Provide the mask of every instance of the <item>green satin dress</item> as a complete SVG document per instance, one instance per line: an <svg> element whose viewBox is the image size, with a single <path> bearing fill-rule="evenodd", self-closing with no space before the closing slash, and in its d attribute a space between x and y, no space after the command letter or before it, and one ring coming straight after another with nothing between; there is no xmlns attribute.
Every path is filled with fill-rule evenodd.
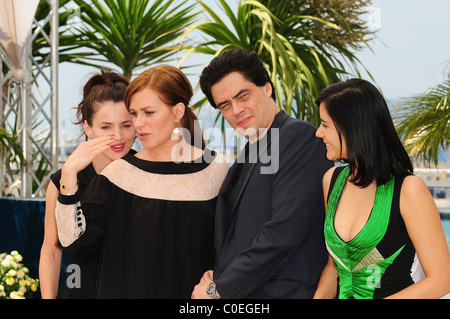
<svg viewBox="0 0 450 319"><path fill-rule="evenodd" d="M360 232L350 241L346 242L339 237L334 227L334 218L337 206L342 192L349 175L349 168L347 165L339 175L329 196L328 201L324 232L327 248L333 259L339 275L339 299L353 298L358 299L368 299L373 298L374 292L386 270L401 252L406 245L403 245L391 255L385 258L378 251L377 246L386 234L390 218L391 208L394 190L394 176L389 182L377 187L374 204L371 214L366 224Z"/></svg>

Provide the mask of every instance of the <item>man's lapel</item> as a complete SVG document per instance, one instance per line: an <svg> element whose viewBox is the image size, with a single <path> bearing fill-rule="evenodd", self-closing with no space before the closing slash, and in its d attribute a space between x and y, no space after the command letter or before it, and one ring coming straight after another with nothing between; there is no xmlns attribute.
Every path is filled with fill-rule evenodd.
<svg viewBox="0 0 450 319"><path fill-rule="evenodd" d="M247 173L243 183L234 203L233 208L230 214L230 217L235 213L236 209L236 205L239 201L248 183L257 163L260 162L260 158L265 155L267 159L267 153L272 141L272 136L275 138L279 138L278 132L274 137L271 129L275 128L279 129L283 124L288 117L286 113L282 110L277 113L271 126L264 137L258 142L259 146L254 148L253 151L250 151L249 158L249 162L251 165ZM238 159L243 163L245 159L245 148L239 155ZM247 142L246 146L247 150L252 146ZM261 172L256 172L257 175Z"/></svg>
<svg viewBox="0 0 450 319"><path fill-rule="evenodd" d="M259 144L264 148L257 151L250 152L249 157L249 161L251 165L248 170L235 202L233 204L233 208L229 217L226 208L226 199L229 194L234 176L238 169L237 163L245 163L245 148L249 147L249 141L239 155L234 164L230 168L229 172L226 177L219 193L219 203L216 214L216 231L221 232L215 237L221 241L216 243L221 247L228 227L233 227L227 224L231 216L236 213L238 203L247 185L254 170L262 155L267 155L267 151L272 141L271 135L273 133L269 130L263 139L267 139L267 141ZM273 122L271 128L280 128L288 117L286 113L283 110L278 113ZM278 133L275 138L279 138Z"/></svg>

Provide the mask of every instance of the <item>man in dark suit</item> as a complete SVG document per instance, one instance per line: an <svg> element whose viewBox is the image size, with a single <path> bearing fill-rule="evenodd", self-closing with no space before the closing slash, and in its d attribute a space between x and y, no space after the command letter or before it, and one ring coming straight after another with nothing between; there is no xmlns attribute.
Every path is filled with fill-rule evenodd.
<svg viewBox="0 0 450 319"><path fill-rule="evenodd" d="M326 158L323 143L314 136L316 128L307 122L291 118L277 106L273 84L258 55L253 52L238 48L224 52L213 60L203 71L200 80L202 90L213 107L218 108L224 117L233 128L248 139L247 144L231 168L218 195L216 211L215 236L216 260L214 270L206 272L192 293L192 298L312 298L328 256L323 238L324 206L322 187L322 176L333 165Z"/></svg>

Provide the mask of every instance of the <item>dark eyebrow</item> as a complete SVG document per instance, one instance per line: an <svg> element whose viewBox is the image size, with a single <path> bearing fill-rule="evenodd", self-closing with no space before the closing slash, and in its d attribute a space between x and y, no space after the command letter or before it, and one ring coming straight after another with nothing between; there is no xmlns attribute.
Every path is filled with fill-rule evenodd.
<svg viewBox="0 0 450 319"><path fill-rule="evenodd" d="M251 91L248 89L241 89L238 93L233 96L232 99L236 99L237 97L243 93L245 93ZM221 102L218 104L217 105L218 108L220 108L220 106L228 102L229 101L224 101L222 102Z"/></svg>
<svg viewBox="0 0 450 319"><path fill-rule="evenodd" d="M153 109L156 107L149 105L148 106L138 107L136 108L139 109L140 109L145 111L149 109ZM134 108L130 107L129 108L129 112L135 112L136 110Z"/></svg>
<svg viewBox="0 0 450 319"><path fill-rule="evenodd" d="M247 89L243 89L242 90L241 89L238 93L231 98L235 99L236 98L243 93L245 93L251 90Z"/></svg>
<svg viewBox="0 0 450 319"><path fill-rule="evenodd" d="M103 121L99 123L101 124L99 125L111 125L114 123L110 122ZM127 121L122 121L121 124L125 123L132 122L132 120L125 120Z"/></svg>
<svg viewBox="0 0 450 319"><path fill-rule="evenodd" d="M219 108L219 110L222 105L227 103L229 101L223 101L224 102L220 102L218 105L217 103L217 108Z"/></svg>

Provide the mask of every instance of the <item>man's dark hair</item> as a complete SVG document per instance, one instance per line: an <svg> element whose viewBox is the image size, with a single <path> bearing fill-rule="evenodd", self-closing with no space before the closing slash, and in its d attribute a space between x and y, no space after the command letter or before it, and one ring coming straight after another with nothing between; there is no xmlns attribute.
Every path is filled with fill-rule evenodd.
<svg viewBox="0 0 450 319"><path fill-rule="evenodd" d="M203 71L200 77L200 85L201 89L213 107L217 108L211 93L211 87L217 83L227 75L233 72L239 72L248 80L258 86L264 86L268 81L272 88L272 93L271 97L276 101L276 98L274 86L266 69L257 53L238 47L232 50L227 50L213 59L210 63Z"/></svg>

